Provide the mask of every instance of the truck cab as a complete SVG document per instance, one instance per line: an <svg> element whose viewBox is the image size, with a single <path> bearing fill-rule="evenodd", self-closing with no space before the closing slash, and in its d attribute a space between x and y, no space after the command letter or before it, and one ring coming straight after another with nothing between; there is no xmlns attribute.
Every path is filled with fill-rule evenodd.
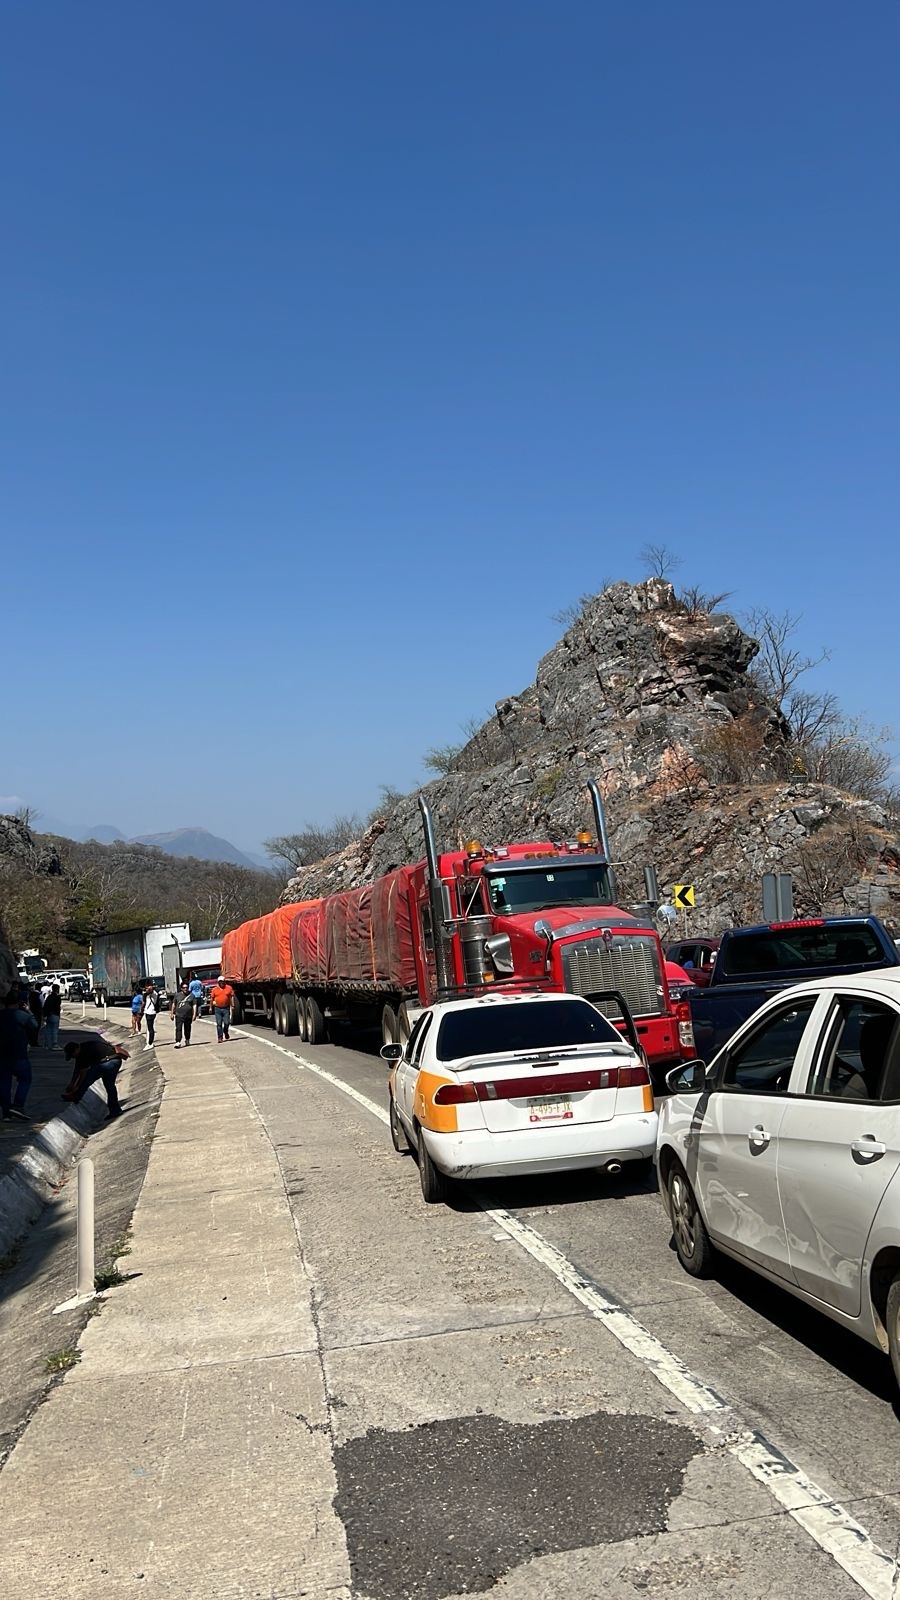
<svg viewBox="0 0 900 1600"><path fill-rule="evenodd" d="M439 858L440 877L449 914L445 921L454 986L460 994L488 984L509 990L536 989L566 991L585 996L615 991L622 995L636 1023L639 1038L659 1082L667 1068L694 1053L689 1007L673 1002L666 983L662 949L656 930L616 904L610 864L588 834L566 843L534 842L490 848L473 839L463 851L444 853ZM598 1001L599 1009L618 1025L623 1020L613 1000Z"/></svg>

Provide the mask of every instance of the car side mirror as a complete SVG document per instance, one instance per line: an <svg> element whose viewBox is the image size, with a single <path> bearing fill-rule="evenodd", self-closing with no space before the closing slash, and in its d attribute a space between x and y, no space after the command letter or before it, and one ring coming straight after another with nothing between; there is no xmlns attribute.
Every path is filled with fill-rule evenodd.
<svg viewBox="0 0 900 1600"><path fill-rule="evenodd" d="M708 1086L708 1068L706 1062L695 1060L670 1070L665 1077L666 1086L671 1093L676 1094L698 1093Z"/></svg>
<svg viewBox="0 0 900 1600"><path fill-rule="evenodd" d="M382 1046L379 1053L382 1059L391 1064L395 1063L401 1059L403 1054L403 1047L398 1043L389 1043Z"/></svg>

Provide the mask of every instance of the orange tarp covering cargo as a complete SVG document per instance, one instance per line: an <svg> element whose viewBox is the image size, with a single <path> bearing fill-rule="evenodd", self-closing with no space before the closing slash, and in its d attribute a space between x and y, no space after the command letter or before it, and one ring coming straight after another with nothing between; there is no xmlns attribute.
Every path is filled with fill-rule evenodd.
<svg viewBox="0 0 900 1600"><path fill-rule="evenodd" d="M296 911L290 937L297 980L306 988L370 989L400 992L417 988L409 890L414 867L403 867L362 888L331 896L312 909Z"/></svg>
<svg viewBox="0 0 900 1600"><path fill-rule="evenodd" d="M292 973L290 934L291 924L300 909L318 905L320 901L306 901L283 906L266 915L243 924L223 937L221 964L224 974L233 981L249 983L291 978Z"/></svg>

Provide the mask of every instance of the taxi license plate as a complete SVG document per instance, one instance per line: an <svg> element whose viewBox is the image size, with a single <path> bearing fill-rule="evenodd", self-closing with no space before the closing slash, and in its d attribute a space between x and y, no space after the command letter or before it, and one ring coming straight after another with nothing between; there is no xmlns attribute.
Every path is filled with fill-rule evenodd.
<svg viewBox="0 0 900 1600"><path fill-rule="evenodd" d="M573 1115L572 1105L568 1098L561 1096L545 1096L541 1097L529 1098L527 1102L530 1122L534 1123L547 1121L572 1119Z"/></svg>

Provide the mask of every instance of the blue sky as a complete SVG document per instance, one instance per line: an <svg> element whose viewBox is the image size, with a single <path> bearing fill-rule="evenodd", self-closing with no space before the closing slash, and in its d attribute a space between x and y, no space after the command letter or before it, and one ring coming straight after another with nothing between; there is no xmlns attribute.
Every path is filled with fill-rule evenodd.
<svg viewBox="0 0 900 1600"><path fill-rule="evenodd" d="M899 9L892 3L625 4L299 3L295 0L161 0L157 6L6 0L0 86L0 139L6 153L0 274L0 503L5 553L4 673L22 711L4 745L0 790L76 822L109 821L132 833L199 823L252 849L266 835L373 803L379 784L415 785L426 747L458 739L460 723L525 685L559 632L552 613L611 576L641 577L640 547L662 541L684 556L680 578L734 591L734 609L765 603L802 613L801 643L832 651L817 680L874 723L892 722L897 581L900 222Z"/></svg>

